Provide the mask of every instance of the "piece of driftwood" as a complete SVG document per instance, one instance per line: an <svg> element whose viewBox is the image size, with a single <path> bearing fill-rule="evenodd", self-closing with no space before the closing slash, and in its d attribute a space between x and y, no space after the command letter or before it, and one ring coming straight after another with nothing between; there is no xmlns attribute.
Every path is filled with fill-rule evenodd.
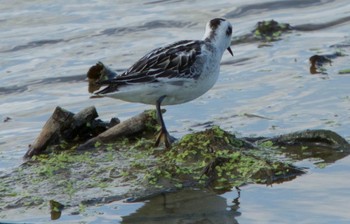
<svg viewBox="0 0 350 224"><path fill-rule="evenodd" d="M93 148L94 148L96 142L107 143L109 143L116 140L117 138L125 136L129 136L140 132L146 129L148 122L152 118L150 113L146 111L145 111L141 113L112 127L104 132L93 138L92 138L83 144L78 147L77 150L87 150Z"/></svg>
<svg viewBox="0 0 350 224"><path fill-rule="evenodd" d="M29 145L29 148L26 153L24 157L25 158L29 158L35 155L37 155L41 153L45 150L48 145L51 144L57 140L59 136L59 130L70 125L71 124L73 120L74 114L58 106L56 108L51 116L45 124L41 132L34 142L33 144Z"/></svg>
<svg viewBox="0 0 350 224"><path fill-rule="evenodd" d="M92 124L94 121L98 116L98 114L95 107L91 106L84 109L78 113L73 116L73 120L69 127L65 128L65 130L61 130L61 134L64 140L69 141L73 140L75 138L79 135L82 136L80 135L88 134L89 131L83 129L91 129Z"/></svg>
<svg viewBox="0 0 350 224"><path fill-rule="evenodd" d="M76 114L68 111L60 107L56 107L56 108L52 115L49 119L45 124L41 132L37 138L32 145L30 145L28 150L23 158L29 158L35 155L43 153L48 146L64 141L68 142L72 142L75 140L85 141L85 140L97 135L95 128L98 125L100 133L104 131L108 128L109 124L103 122L99 122L94 119L98 117L98 114L95 107L91 106L84 109Z"/></svg>

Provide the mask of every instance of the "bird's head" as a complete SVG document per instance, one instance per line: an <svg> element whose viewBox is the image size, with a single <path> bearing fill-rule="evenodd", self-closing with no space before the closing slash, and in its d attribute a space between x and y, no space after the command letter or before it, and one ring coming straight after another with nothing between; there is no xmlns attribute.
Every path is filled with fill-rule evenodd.
<svg viewBox="0 0 350 224"><path fill-rule="evenodd" d="M233 57L233 54L231 48L230 49L232 34L232 26L230 22L222 18L216 18L211 20L207 23L205 33L203 39L212 43L224 51L225 50L227 49Z"/></svg>

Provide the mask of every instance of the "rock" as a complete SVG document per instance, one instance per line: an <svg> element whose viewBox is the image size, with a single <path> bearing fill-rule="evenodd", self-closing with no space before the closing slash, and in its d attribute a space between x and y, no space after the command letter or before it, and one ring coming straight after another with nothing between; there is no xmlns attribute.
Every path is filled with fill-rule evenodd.
<svg viewBox="0 0 350 224"><path fill-rule="evenodd" d="M313 145L322 146L335 149L339 149L343 150L344 149L350 151L349 145L350 146L348 142L342 137L333 131L320 129L318 130L311 130L299 131L274 137L269 139L273 142L278 145L300 145L309 146Z"/></svg>
<svg viewBox="0 0 350 224"><path fill-rule="evenodd" d="M286 158L281 160L281 152L295 161L307 158L322 158L325 163L330 163L350 154L349 142L334 132L327 130L308 130L267 138L262 137L254 138L237 138L234 134L227 132L216 126L211 127L203 131L185 135L170 148L166 150L154 147L154 133L157 128L155 110L141 113L106 130L90 139L75 150L68 150L50 154L45 157L36 157L7 175L0 175L0 181L3 185L4 198L0 198L0 203L8 205L3 210L16 209L28 205L38 206L50 200L58 200L61 206L51 206L53 220L60 216L61 208L67 210L81 206L91 206L128 198L132 201L137 201L186 188L204 188L213 193L220 194L247 183L272 184L291 180L305 173L305 168L299 168L291 164ZM87 123L96 121L97 113L94 107L86 108L75 115L58 107L42 130L51 124L57 125L49 132L60 140L64 139L62 133L69 132L68 136L81 136ZM25 197L20 193L24 188L32 197ZM63 117L69 117L68 125ZM38 138L46 139L40 135L49 136L41 133ZM67 115L59 117L59 112ZM10 187L16 185L15 189Z"/></svg>

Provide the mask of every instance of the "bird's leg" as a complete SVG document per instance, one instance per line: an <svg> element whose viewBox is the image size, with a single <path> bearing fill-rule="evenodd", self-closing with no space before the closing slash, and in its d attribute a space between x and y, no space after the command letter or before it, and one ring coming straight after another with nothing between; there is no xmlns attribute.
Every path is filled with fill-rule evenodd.
<svg viewBox="0 0 350 224"><path fill-rule="evenodd" d="M164 95L157 100L156 105L156 109L158 121L160 123L161 127L161 129L157 137L156 141L155 146L159 146L160 142L163 141L165 145L166 148L170 148L172 141L173 143L176 139L169 134L166 128L163 118L161 110L161 103L166 96Z"/></svg>

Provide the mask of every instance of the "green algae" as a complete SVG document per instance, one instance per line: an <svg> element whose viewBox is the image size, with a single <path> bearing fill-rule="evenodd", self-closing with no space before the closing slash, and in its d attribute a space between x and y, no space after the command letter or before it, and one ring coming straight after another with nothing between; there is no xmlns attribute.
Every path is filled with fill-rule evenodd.
<svg viewBox="0 0 350 224"><path fill-rule="evenodd" d="M292 28L289 24L285 23L280 23L274 20L270 20L268 21L264 21L258 22L253 32L254 37L257 39L269 42L274 41L280 40L283 33L292 30Z"/></svg>
<svg viewBox="0 0 350 224"><path fill-rule="evenodd" d="M350 74L350 69L345 69L341 70L337 73L342 75L345 74Z"/></svg>
<svg viewBox="0 0 350 224"><path fill-rule="evenodd" d="M228 133L216 126L205 131L186 135L168 151L158 155L155 168L150 170L145 176L149 183L157 187L169 187L173 186L178 187L190 186L203 187L208 187L219 190L232 188L234 186L239 186L248 183L269 183L282 173L287 173L282 171L293 168L288 164L284 165L277 161L269 161L264 158L257 157L257 154L245 148L245 142Z"/></svg>
<svg viewBox="0 0 350 224"><path fill-rule="evenodd" d="M154 146L154 136L158 126L156 120L155 112L150 111L152 115L145 130L132 136L117 138L114 143L104 144L97 141L91 151L76 151L77 145L62 143L59 150L49 150L47 154L36 156L15 170L9 175L0 175L0 191L3 196L0 199L0 205L5 209L24 207L45 207L50 200L54 200L64 205L66 210L75 206L75 213L83 212L86 206L130 197L141 198L169 189L175 190L189 187L208 188L221 193L238 186L251 183L270 184L290 180L304 173L303 170L297 168L285 160L281 161L281 154L288 155L289 148L278 144L280 140L290 142L303 136L308 136L312 139L318 136L322 139L337 145L345 145L345 140L331 132L324 131L296 133L286 136L280 136L276 139L272 138L261 141L242 139L216 126L203 131L185 135L169 149ZM312 150L308 145L301 145L301 152L305 154ZM319 160L319 168L332 161L328 159L323 162ZM327 151L331 157L332 152Z"/></svg>

